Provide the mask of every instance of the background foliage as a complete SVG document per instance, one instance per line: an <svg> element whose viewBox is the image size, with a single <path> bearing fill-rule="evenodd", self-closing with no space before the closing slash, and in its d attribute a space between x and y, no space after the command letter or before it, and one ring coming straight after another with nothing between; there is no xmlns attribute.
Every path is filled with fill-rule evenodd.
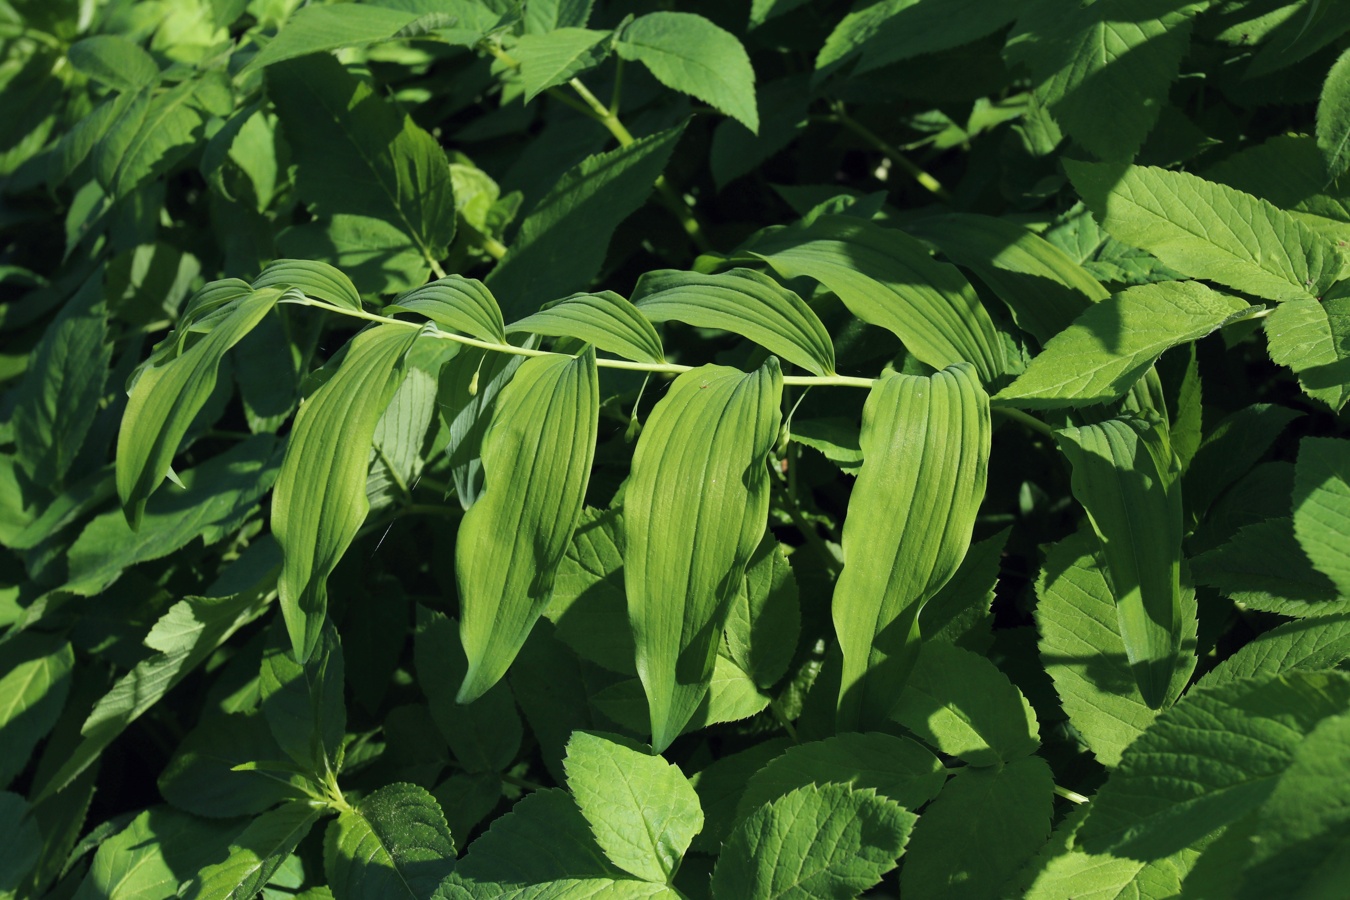
<svg viewBox="0 0 1350 900"><path fill-rule="evenodd" d="M912 0L716 3L459 0L0 0L0 782L0 897L851 897L1333 897L1350 881L1350 678L1350 449L1343 410L1350 397L1350 5L1316 0Z"/></svg>

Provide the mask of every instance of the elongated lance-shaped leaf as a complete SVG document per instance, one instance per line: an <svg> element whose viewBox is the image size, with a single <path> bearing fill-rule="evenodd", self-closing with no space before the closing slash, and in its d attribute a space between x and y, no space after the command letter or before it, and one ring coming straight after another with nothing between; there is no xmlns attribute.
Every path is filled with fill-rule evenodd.
<svg viewBox="0 0 1350 900"><path fill-rule="evenodd" d="M1144 701L1157 710L1169 702L1169 684L1180 657L1183 633L1180 576L1182 528L1182 502L1170 448L1161 434L1147 423L1133 419L1112 419L1097 424L1058 430L1059 445L1072 465L1071 490L1085 509L1098 539L1108 582L1116 601L1121 638Z"/></svg>
<svg viewBox="0 0 1350 900"><path fill-rule="evenodd" d="M635 291L635 303L648 318L658 322L675 320L699 327L716 328L740 334L781 357L817 375L833 375L835 361L834 348L828 332L814 311L796 294L759 272L737 268L721 274L705 274L667 270L650 272L642 276Z"/></svg>
<svg viewBox="0 0 1350 900"><path fill-rule="evenodd" d="M116 465L116 484L124 512L133 529L139 525L148 497L163 480L184 435L215 387L219 363L226 352L247 334L271 310L283 292L278 288L248 292L243 289L227 303L228 311L217 309L213 315L219 317L211 330L188 349L161 362L155 361L141 373L132 389L120 427Z"/></svg>
<svg viewBox="0 0 1350 900"><path fill-rule="evenodd" d="M456 567L461 604L461 638L468 660L468 670L456 700L469 704L491 688L505 673L550 599L556 570L570 542L582 508L594 454L598 426L599 390L594 351L589 348L579 357L550 356L527 359L503 391L483 443L484 494L465 515L456 544Z"/></svg>
<svg viewBox="0 0 1350 900"><path fill-rule="evenodd" d="M361 309L360 295L347 275L329 264L313 260L283 259L274 262L266 267L252 284L254 290L267 287L294 288L307 295L344 307L357 310Z"/></svg>
<svg viewBox="0 0 1350 900"><path fill-rule="evenodd" d="M598 348L639 362L664 363L664 354L662 342L650 320L644 316L628 301L610 290L592 293L578 293L549 304L539 311L508 326L506 330L508 334L525 332L539 335L572 337L593 344Z"/></svg>
<svg viewBox="0 0 1350 900"><path fill-rule="evenodd" d="M293 801L256 818L230 843L228 859L203 868L190 883L184 886L182 896L195 900L243 900L257 895L286 858L307 835L322 812L307 801Z"/></svg>
<svg viewBox="0 0 1350 900"><path fill-rule="evenodd" d="M384 311L388 314L396 312L414 312L420 314L442 326L488 341L506 343L502 313L492 293L479 280L453 275L435 281L399 295Z"/></svg>
<svg viewBox="0 0 1350 900"><path fill-rule="evenodd" d="M661 752L678 736L707 693L730 602L740 586L744 570L765 529L769 498L767 456L779 432L782 379L777 357L771 357L751 375L727 367L705 366L679 376L652 412L636 448L624 502L626 537L624 568L629 617L637 649L637 669L648 700L654 751Z"/></svg>
<svg viewBox="0 0 1350 900"><path fill-rule="evenodd" d="M763 259L784 278L812 277L838 296L850 312L862 320L893 332L917 359L937 369L963 361L971 362L985 382L1003 373L1006 363L1002 341L973 288L956 267L935 261L919 241L902 232L853 217L825 215L805 227L782 228L751 246L749 256Z"/></svg>
<svg viewBox="0 0 1350 900"><path fill-rule="evenodd" d="M992 430L987 396L972 365L960 364L928 377L885 374L872 389L864 408L860 441L864 460L851 496L841 541L845 563L834 592L831 612L844 657L836 724L842 730L866 730L885 721L919 653L918 617L924 605L954 574L968 550L977 512L985 491Z"/></svg>
<svg viewBox="0 0 1350 900"><path fill-rule="evenodd" d="M306 662L319 640L327 602L326 579L349 546L370 508L365 488L373 431L404 375L402 361L421 332L405 327L384 324L355 336L337 372L302 405L295 421L272 501L272 530L283 550L284 562L277 589L297 661Z"/></svg>

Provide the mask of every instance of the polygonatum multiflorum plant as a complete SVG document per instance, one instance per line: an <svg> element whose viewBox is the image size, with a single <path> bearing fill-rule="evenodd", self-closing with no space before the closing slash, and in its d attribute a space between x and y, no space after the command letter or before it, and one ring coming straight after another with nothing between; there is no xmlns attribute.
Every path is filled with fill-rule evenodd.
<svg viewBox="0 0 1350 900"><path fill-rule="evenodd" d="M559 0L0 0L0 879L0 898L685 898L1327 898L1350 896L1350 433L1350 3L1313 0L755 0L749 3Z"/></svg>

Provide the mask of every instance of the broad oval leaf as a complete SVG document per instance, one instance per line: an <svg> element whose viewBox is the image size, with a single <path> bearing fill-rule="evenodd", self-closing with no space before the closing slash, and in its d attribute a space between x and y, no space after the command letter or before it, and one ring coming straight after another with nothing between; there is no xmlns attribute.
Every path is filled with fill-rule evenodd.
<svg viewBox="0 0 1350 900"><path fill-rule="evenodd" d="M504 344L506 340L501 310L491 292L479 280L453 275L435 281L399 295L383 310L387 314L398 312L415 312L446 328L466 333L482 340Z"/></svg>
<svg viewBox="0 0 1350 900"><path fill-rule="evenodd" d="M327 604L326 580L355 536L369 509L365 487L374 430L403 378L403 359L421 333L415 329L383 324L355 336L337 372L302 405L296 417L272 501L272 530L283 550L284 562L278 585L280 600L297 661L305 662L318 643Z"/></svg>
<svg viewBox="0 0 1350 900"><path fill-rule="evenodd" d="M918 360L939 369L964 361L972 363L983 381L990 381L1003 372L1006 365L1002 340L971 285L954 266L933 260L923 245L907 234L854 217L825 215L805 226L793 226L774 231L749 247L749 256L763 260L785 278L811 277L836 294L854 316L893 332Z"/></svg>
<svg viewBox="0 0 1350 900"><path fill-rule="evenodd" d="M502 391L482 446L485 492L464 517L456 545L456 572L461 601L461 638L468 660L468 668L457 702L470 703L502 678L551 598L554 577L574 532L588 485L598 426L599 390L594 351L589 348L578 358L553 355L528 359Z"/></svg>
<svg viewBox="0 0 1350 900"><path fill-rule="evenodd" d="M706 695L730 602L740 586L744 570L765 529L769 497L767 455L779 433L782 378L776 357L750 375L727 367L705 366L680 375L653 410L637 445L624 501L624 574L629 618L637 649L637 669L648 700L654 750L661 753L680 733Z"/></svg>
<svg viewBox="0 0 1350 900"><path fill-rule="evenodd" d="M610 290L593 293L578 293L546 305L538 312L510 324L505 331L509 334L524 332L542 335L571 337L593 344L598 348L638 362L664 363L664 352L661 340L650 320L642 315L632 304Z"/></svg>
<svg viewBox="0 0 1350 900"><path fill-rule="evenodd" d="M283 292L277 288L249 291L245 288L230 288L231 297L215 313L214 327L191 347L166 359L152 360L132 387L119 432L116 466L117 490L127 519L134 529L139 525L148 497L165 477L182 438L215 387L219 363L226 352L243 338L271 310ZM181 330L168 341L184 342L188 332Z"/></svg>
<svg viewBox="0 0 1350 900"><path fill-rule="evenodd" d="M362 307L359 293L346 274L330 265L315 260L281 259L267 266L253 282L252 287L256 290L267 287L298 290L304 294L347 308L360 311Z"/></svg>
<svg viewBox="0 0 1350 900"><path fill-rule="evenodd" d="M885 374L875 383L864 407L861 445L864 461L852 493L843 531L844 567L835 588L831 611L844 658L837 723L843 730L860 730L886 722L898 693L916 659L919 646L918 616L923 607L955 573L969 546L978 509L984 496L992 430L988 399L972 366L962 363L929 377Z"/></svg>
<svg viewBox="0 0 1350 900"><path fill-rule="evenodd" d="M1156 710L1175 697L1172 686L1174 670L1181 665L1183 634L1180 576L1182 529L1181 491L1165 439L1154 428L1136 419L1112 419L1097 424L1066 428L1056 432L1060 447L1072 465L1071 489L1086 510L1105 560L1105 574L1117 604L1121 637L1143 699Z"/></svg>
<svg viewBox="0 0 1350 900"><path fill-rule="evenodd" d="M324 844L324 869L335 900L357 900L397 898L428 900L455 867L455 845L441 810L434 797L423 788L407 783L396 783L383 787L361 800L354 808L349 807L327 828Z"/></svg>
<svg viewBox="0 0 1350 900"><path fill-rule="evenodd" d="M634 303L643 314L655 322L674 320L698 327L715 328L741 335L818 376L834 375L835 355L830 335L814 311L796 294L759 272L738 268L719 274L660 270L643 274L634 292Z"/></svg>

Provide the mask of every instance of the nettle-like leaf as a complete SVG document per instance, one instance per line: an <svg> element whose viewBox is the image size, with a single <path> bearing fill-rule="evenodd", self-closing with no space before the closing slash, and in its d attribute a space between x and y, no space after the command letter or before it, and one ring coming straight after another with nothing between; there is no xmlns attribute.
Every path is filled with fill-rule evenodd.
<svg viewBox="0 0 1350 900"><path fill-rule="evenodd" d="M637 668L649 704L653 748L663 751L682 730L706 695L730 602L740 584L744 568L764 532L769 499L767 455L779 432L782 379L776 357L752 374L708 365L679 376L652 412L635 449L632 472L624 499L624 573L629 615L637 650Z"/></svg>
<svg viewBox="0 0 1350 900"><path fill-rule="evenodd" d="M308 772L320 778L339 768L342 743L346 728L346 712L343 694L345 665L339 637L330 622L324 627L313 652L303 664L295 660L282 622L271 629L263 656L259 686L262 711L278 745L286 755Z"/></svg>
<svg viewBox="0 0 1350 900"><path fill-rule="evenodd" d="M1212 686L1250 678L1271 676L1287 672L1334 668L1350 657L1350 614L1338 613L1304 621L1287 622L1260 635L1205 675L1199 684Z"/></svg>
<svg viewBox="0 0 1350 900"><path fill-rule="evenodd" d="M285 25L248 63L241 74L245 74L282 61L352 46L361 46L391 39L419 17L415 12L364 4L300 8Z"/></svg>
<svg viewBox="0 0 1350 900"><path fill-rule="evenodd" d="M317 645L327 603L326 580L356 534L369 508L365 487L372 437L380 418L403 378L403 360L420 334L415 329L382 324L353 338L336 373L302 405L291 434L272 502L272 528L284 554L284 566L278 588L288 630L298 660L307 660Z"/></svg>
<svg viewBox="0 0 1350 900"><path fill-rule="evenodd" d="M968 548L976 514L984 494L991 435L988 400L971 365L958 365L930 377L886 374L874 385L864 409L861 442L864 459L850 502L843 533L844 568L835 588L831 611L845 660L838 707L839 727L852 730L884 722L919 652L918 617L924 605L952 577ZM933 521L947 522L943 530L930 527Z"/></svg>
<svg viewBox="0 0 1350 900"><path fill-rule="evenodd" d="M394 783L381 788L345 811L327 827L324 844L324 871L335 900L353 900L377 897L428 900L455 867L455 845L439 806L427 790L408 783Z"/></svg>
<svg viewBox="0 0 1350 900"><path fill-rule="evenodd" d="M540 311L510 324L505 331L509 334L528 333L558 337L569 337L593 344L598 348L638 362L664 364L664 353L661 339L649 319L619 295L609 291L579 293L545 305Z"/></svg>
<svg viewBox="0 0 1350 900"><path fill-rule="evenodd" d="M1350 530L1346 527L1350 518L1350 441L1321 438L1306 438L1301 444L1296 468L1293 501L1294 530L1300 546L1318 571L1330 578L1342 596L1350 594Z"/></svg>
<svg viewBox="0 0 1350 900"><path fill-rule="evenodd" d="M115 34L101 34L79 40L68 48L67 57L75 69L95 80L121 91L132 92L151 86L159 80L160 68L149 53L128 39Z"/></svg>
<svg viewBox="0 0 1350 900"><path fill-rule="evenodd" d="M826 40L815 62L817 71L829 70L856 56L861 56L855 71L862 73L913 57L961 46L1000 29L1013 20L1018 12L1017 5L990 0L902 0L902 2L886 2L860 7L847 14Z"/></svg>
<svg viewBox="0 0 1350 900"><path fill-rule="evenodd" d="M468 704L501 679L549 601L554 576L580 516L594 454L600 395L593 349L578 357L547 356L526 360L501 394L482 446L485 493L463 518L456 546L456 570L461 599L461 636L468 659L468 670L457 699Z"/></svg>
<svg viewBox="0 0 1350 900"><path fill-rule="evenodd" d="M1324 299L1302 298L1281 304L1266 318L1265 327L1272 361L1290 368L1298 375L1299 383L1306 394L1326 404L1334 411L1340 411L1350 399L1350 293L1337 285Z"/></svg>
<svg viewBox="0 0 1350 900"><path fill-rule="evenodd" d="M602 63L608 55L611 32L567 27L523 35L511 49L511 56L520 63L521 81L525 91L525 103L529 102L542 92L565 83L577 75Z"/></svg>

